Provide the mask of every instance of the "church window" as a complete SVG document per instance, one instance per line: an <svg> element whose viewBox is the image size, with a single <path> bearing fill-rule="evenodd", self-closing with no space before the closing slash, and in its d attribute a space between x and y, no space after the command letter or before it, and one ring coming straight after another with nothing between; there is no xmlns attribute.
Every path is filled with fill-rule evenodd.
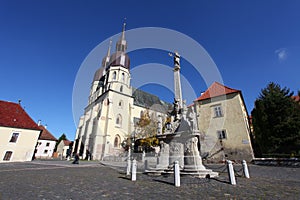
<svg viewBox="0 0 300 200"><path fill-rule="evenodd" d="M125 73L123 72L121 76L122 81L125 82Z"/></svg>
<svg viewBox="0 0 300 200"><path fill-rule="evenodd" d="M119 148L120 144L120 142L121 140L119 135L116 135L114 142L114 146L115 148Z"/></svg>
<svg viewBox="0 0 300 200"><path fill-rule="evenodd" d="M123 86L120 86L120 92L123 92Z"/></svg>
<svg viewBox="0 0 300 200"><path fill-rule="evenodd" d="M217 131L218 139L222 140L220 139L226 139L227 137L226 130L219 130Z"/></svg>
<svg viewBox="0 0 300 200"><path fill-rule="evenodd" d="M121 108L123 107L123 102L124 101L120 100L118 105L120 109Z"/></svg>
<svg viewBox="0 0 300 200"><path fill-rule="evenodd" d="M3 159L5 161L10 161L12 155L12 151L6 151L6 152Z"/></svg>
<svg viewBox="0 0 300 200"><path fill-rule="evenodd" d="M219 105L218 106L214 106L213 108L214 112L214 117L223 117L222 107Z"/></svg>
<svg viewBox="0 0 300 200"><path fill-rule="evenodd" d="M120 114L119 113L116 119L116 124L119 126L123 125L122 124L122 118Z"/></svg>
<svg viewBox="0 0 300 200"><path fill-rule="evenodd" d="M16 143L19 136L19 133L13 133L9 142L14 143Z"/></svg>
<svg viewBox="0 0 300 200"><path fill-rule="evenodd" d="M113 72L112 80L116 80L116 72Z"/></svg>

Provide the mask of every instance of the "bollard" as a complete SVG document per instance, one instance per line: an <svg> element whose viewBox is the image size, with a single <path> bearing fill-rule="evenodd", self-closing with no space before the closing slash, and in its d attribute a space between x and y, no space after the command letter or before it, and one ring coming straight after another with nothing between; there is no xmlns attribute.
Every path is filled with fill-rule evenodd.
<svg viewBox="0 0 300 200"><path fill-rule="evenodd" d="M135 159L132 161L132 168L131 179L132 181L136 181L136 175L137 167L137 163Z"/></svg>
<svg viewBox="0 0 300 200"><path fill-rule="evenodd" d="M131 167L131 161L129 157L127 160L127 168L126 175L129 176L130 175Z"/></svg>
<svg viewBox="0 0 300 200"><path fill-rule="evenodd" d="M250 178L247 164L245 160L243 160L242 163L243 167L243 171L244 175L246 178Z"/></svg>
<svg viewBox="0 0 300 200"><path fill-rule="evenodd" d="M148 160L145 160L144 163L144 171L145 173L148 169Z"/></svg>
<svg viewBox="0 0 300 200"><path fill-rule="evenodd" d="M174 182L176 187L180 187L180 174L179 163L180 162L176 161L174 163Z"/></svg>
<svg viewBox="0 0 300 200"><path fill-rule="evenodd" d="M230 183L233 185L236 185L236 183L234 171L232 161L228 160L227 159L228 167L228 171Z"/></svg>

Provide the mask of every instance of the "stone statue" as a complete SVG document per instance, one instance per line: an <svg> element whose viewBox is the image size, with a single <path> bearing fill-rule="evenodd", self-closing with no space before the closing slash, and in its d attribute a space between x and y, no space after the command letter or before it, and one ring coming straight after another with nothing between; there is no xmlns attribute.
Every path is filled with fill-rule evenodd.
<svg viewBox="0 0 300 200"><path fill-rule="evenodd" d="M180 119L179 114L180 114L180 110L179 101L178 99L174 98L173 106L173 110L171 114L174 116L174 121L176 121Z"/></svg>
<svg viewBox="0 0 300 200"><path fill-rule="evenodd" d="M189 111L190 111L188 116L190 120L189 120L191 124L192 130L194 131L198 131L198 126L197 122L196 113L194 112L194 108L190 108Z"/></svg>
<svg viewBox="0 0 300 200"><path fill-rule="evenodd" d="M180 66L180 56L177 51L176 53L175 51L174 56L174 64Z"/></svg>
<svg viewBox="0 0 300 200"><path fill-rule="evenodd" d="M158 117L157 128L157 132L158 134L162 134L162 117L160 114Z"/></svg>

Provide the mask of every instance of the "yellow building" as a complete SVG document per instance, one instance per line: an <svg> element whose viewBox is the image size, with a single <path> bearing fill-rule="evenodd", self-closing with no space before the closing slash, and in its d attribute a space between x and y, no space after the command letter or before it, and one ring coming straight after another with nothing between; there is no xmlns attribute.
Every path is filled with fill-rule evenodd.
<svg viewBox="0 0 300 200"><path fill-rule="evenodd" d="M0 101L0 155L1 157L0 162L31 161L33 157L36 145L41 131L38 126L23 109L20 104L9 102L4 101Z"/></svg>
<svg viewBox="0 0 300 200"><path fill-rule="evenodd" d="M201 135L201 152L203 157L209 160L215 161L219 161L227 159L239 161L244 160L251 161L254 157L250 139L250 130L247 112L241 91L227 87L219 83L214 82L201 96L194 101L194 106L196 106L196 110L198 117L198 124Z"/></svg>

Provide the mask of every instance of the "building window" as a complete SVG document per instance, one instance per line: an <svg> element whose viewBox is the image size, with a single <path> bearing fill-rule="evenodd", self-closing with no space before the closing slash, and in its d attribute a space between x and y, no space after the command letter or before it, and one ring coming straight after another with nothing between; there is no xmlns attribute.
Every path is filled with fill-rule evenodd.
<svg viewBox="0 0 300 200"><path fill-rule="evenodd" d="M10 161L12 155L12 151L6 151L6 152L3 159L5 161Z"/></svg>
<svg viewBox="0 0 300 200"><path fill-rule="evenodd" d="M116 80L116 72L113 72L113 74L112 79L115 80Z"/></svg>
<svg viewBox="0 0 300 200"><path fill-rule="evenodd" d="M46 145L46 147L50 146L50 142L47 142Z"/></svg>
<svg viewBox="0 0 300 200"><path fill-rule="evenodd" d="M121 109L123 106L123 102L124 101L120 100L118 105Z"/></svg>
<svg viewBox="0 0 300 200"><path fill-rule="evenodd" d="M214 117L223 117L222 107L220 105L218 106L213 107L214 111Z"/></svg>
<svg viewBox="0 0 300 200"><path fill-rule="evenodd" d="M120 142L121 140L119 135L116 135L114 142L114 146L115 148L119 148L120 144Z"/></svg>
<svg viewBox="0 0 300 200"><path fill-rule="evenodd" d="M48 150L44 150L44 154L47 154L48 152Z"/></svg>
<svg viewBox="0 0 300 200"><path fill-rule="evenodd" d="M218 139L222 140L220 139L226 139L227 137L226 130L219 130L217 131Z"/></svg>
<svg viewBox="0 0 300 200"><path fill-rule="evenodd" d="M124 83L125 81L125 73L122 73L121 75L121 79Z"/></svg>
<svg viewBox="0 0 300 200"><path fill-rule="evenodd" d="M9 142L16 143L19 136L19 133L13 133L11 138Z"/></svg>
<svg viewBox="0 0 300 200"><path fill-rule="evenodd" d="M119 113L116 119L116 124L119 126L123 125L122 124L122 118L120 114Z"/></svg>
<svg viewBox="0 0 300 200"><path fill-rule="evenodd" d="M120 92L123 92L123 86L120 86Z"/></svg>

